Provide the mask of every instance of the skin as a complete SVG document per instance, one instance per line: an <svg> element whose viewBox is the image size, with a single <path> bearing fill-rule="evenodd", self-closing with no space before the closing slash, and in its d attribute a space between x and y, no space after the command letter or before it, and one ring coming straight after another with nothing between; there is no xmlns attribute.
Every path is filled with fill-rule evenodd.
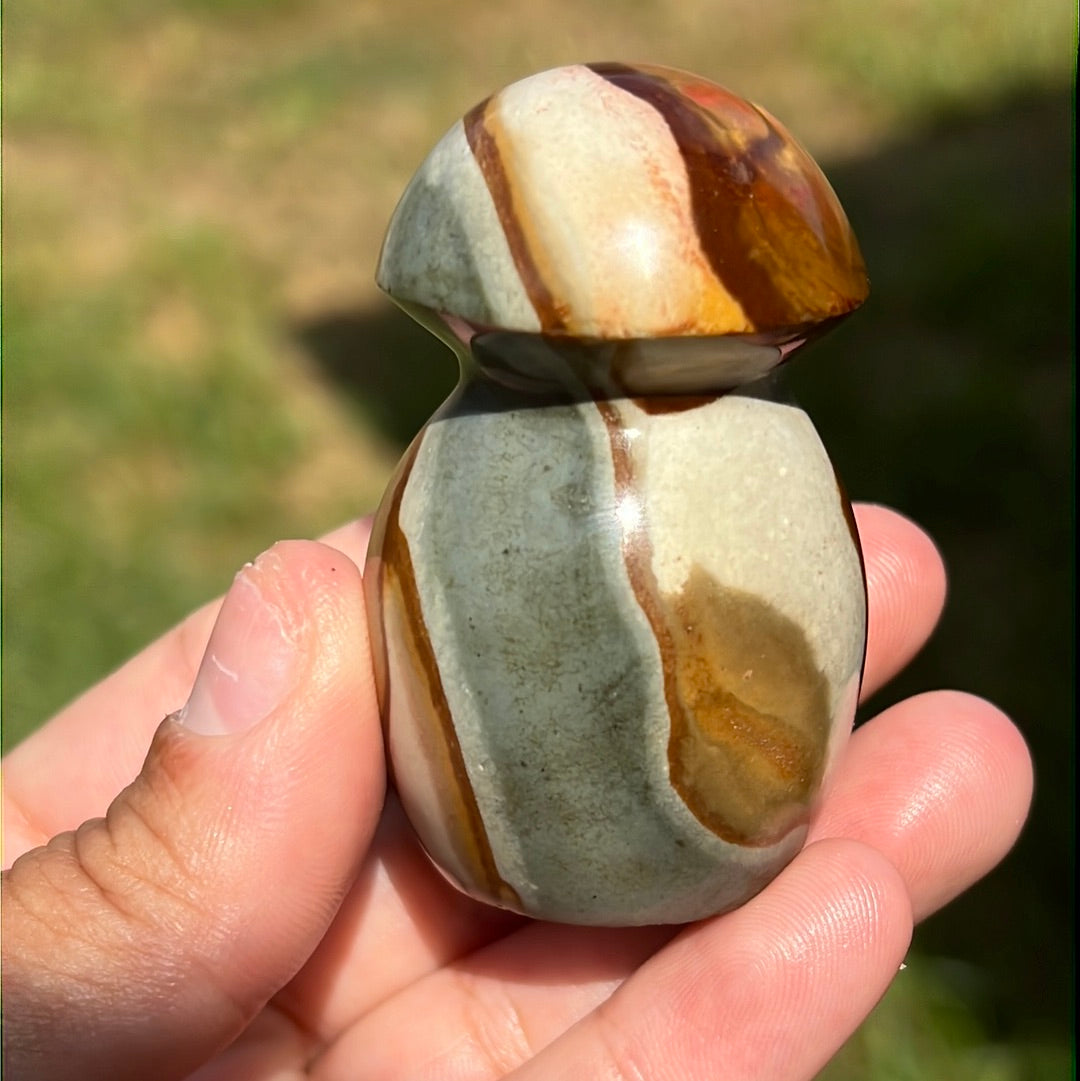
<svg viewBox="0 0 1080 1081"><path fill-rule="evenodd" d="M810 1079L860 1023L898 973L915 922L949 901L992 868L1014 843L1029 807L1032 779L1028 750L1013 724L988 702L949 690L902 701L856 731L830 785L806 848L768 888L736 912L682 928L588 929L531 922L474 903L445 884L418 849L386 783L359 582L368 524L355 523L318 542L283 542L240 573L226 601L202 609L80 698L5 760L5 859L15 861L3 877L5 1076L13 1078L291 1079L463 1079L580 1077L619 1079ZM864 695L894 675L925 642L942 609L946 577L933 543L913 524L883 507L857 507L869 578L870 624ZM184 721L161 720L192 696Z"/></svg>

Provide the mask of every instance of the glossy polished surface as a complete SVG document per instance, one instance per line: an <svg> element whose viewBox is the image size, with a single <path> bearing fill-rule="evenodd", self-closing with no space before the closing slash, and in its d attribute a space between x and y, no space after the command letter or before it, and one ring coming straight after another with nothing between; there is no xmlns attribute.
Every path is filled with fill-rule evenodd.
<svg viewBox="0 0 1080 1081"><path fill-rule="evenodd" d="M857 244L835 195L815 163L769 113L706 81L667 69L601 64L554 69L516 83L478 105L444 137L421 167L396 209L376 278L393 298L454 315L475 326L605 339L739 334L771 342L795 340L823 321L846 315L866 298L868 281Z"/></svg>
<svg viewBox="0 0 1080 1081"><path fill-rule="evenodd" d="M851 231L821 173L767 114L700 79L667 70L591 64L544 73L498 93L468 114L433 151L402 198L384 246L378 280L404 307L452 345L463 367L460 386L410 446L379 508L365 571L378 689L395 783L408 816L433 860L461 889L482 900L547 920L609 925L683 922L735 907L762 888L800 849L819 790L849 731L858 694L866 631L865 583L850 509L808 416L784 399L772 367L865 296L865 275Z"/></svg>
<svg viewBox="0 0 1080 1081"><path fill-rule="evenodd" d="M544 918L583 923L622 924L686 921L730 907L758 890L799 849L816 792L853 716L863 652L865 605L859 553L831 466L805 413L787 405L735 393L666 413L630 401L545 403L477 379L427 428L412 450L380 515L368 570L381 616L379 681L395 778L404 806L430 853L451 878L477 897Z"/></svg>

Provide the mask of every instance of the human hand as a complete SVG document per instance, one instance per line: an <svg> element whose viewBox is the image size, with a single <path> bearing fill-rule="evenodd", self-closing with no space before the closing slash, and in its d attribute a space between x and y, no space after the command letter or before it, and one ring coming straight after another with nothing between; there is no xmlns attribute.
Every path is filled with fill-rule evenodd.
<svg viewBox="0 0 1080 1081"><path fill-rule="evenodd" d="M448 886L422 855L392 795L383 810L385 776L358 572L367 526L355 523L319 543L283 542L240 573L223 606L208 605L96 687L7 756L4 810L7 859L22 855L3 877L5 1066L14 1079L173 1078L234 1079L545 1078L811 1078L873 1007L899 969L915 921L952 899L997 863L1015 840L1030 802L1031 768L1026 746L1009 720L986 702L955 692L933 692L899 703L853 733L802 852L773 883L739 910L683 928L584 929L530 921L474 903ZM944 571L931 543L913 524L878 506L857 507L869 581L870 621L864 693L872 692L906 663L930 634L944 600ZM188 699L184 714L154 726Z"/></svg>

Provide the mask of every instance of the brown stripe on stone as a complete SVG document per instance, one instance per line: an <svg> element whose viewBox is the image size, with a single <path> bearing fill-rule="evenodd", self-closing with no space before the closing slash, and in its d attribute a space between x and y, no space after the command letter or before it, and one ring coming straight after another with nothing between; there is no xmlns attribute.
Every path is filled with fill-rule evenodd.
<svg viewBox="0 0 1080 1081"><path fill-rule="evenodd" d="M866 299L868 288L865 267L852 231L829 184L811 158L771 116L717 86L688 75L664 73L617 64L588 65L596 74L651 105L663 116L681 152L687 172L694 218L702 249L716 277L740 305L759 334L782 329L785 339L798 336L801 328L850 313Z"/></svg>
<svg viewBox="0 0 1080 1081"><path fill-rule="evenodd" d="M761 599L743 591L722 587L701 566L693 566L682 591L663 600L676 660L676 682L681 711L668 748L673 785L702 821L718 832L725 830L745 843L773 842L805 820L822 776L830 728L829 691L801 628Z"/></svg>
<svg viewBox="0 0 1080 1081"><path fill-rule="evenodd" d="M384 622L383 605L397 601L409 639L400 644L410 657L417 680L426 688L431 714L414 719L421 728L421 741L427 751L438 758L435 773L450 782L449 790L441 794L440 802L454 822L448 831L463 865L472 869L474 884L484 889L491 898L520 910L522 904L514 888L500 876L471 784L446 697L439 668L425 624L408 542L399 524L400 505L423 435L419 436L410 448L393 483L393 494L386 509L384 523L377 523L372 544L381 536L378 567L379 582L375 586L379 607L373 622L378 625L380 641ZM380 703L384 726L389 724L391 696L395 693L384 675Z"/></svg>
<svg viewBox="0 0 1080 1081"><path fill-rule="evenodd" d="M717 394L709 395L655 395L647 398L639 397L633 398L634 404L648 415L657 415L677 412L681 412L701 407L717 399Z"/></svg>
<svg viewBox="0 0 1080 1081"><path fill-rule="evenodd" d="M488 98L469 111L463 120L466 137L490 193L523 287L537 315L543 333L557 333L566 329L566 308L556 301L536 262L523 225L522 210L515 201L513 187L499 148L498 126L489 108L492 99Z"/></svg>
<svg viewBox="0 0 1080 1081"><path fill-rule="evenodd" d="M671 784L698 821L724 840L749 847L771 846L808 819L810 802L820 785L830 728L827 686L800 628L765 602L744 592L721 586L701 566L693 565L686 586L675 596L661 594L654 574L647 522L640 522L622 537L623 557L634 593L655 637L661 661L665 700L670 720L668 759ZM631 447L615 404L599 400L596 405L607 429L614 467L616 500L636 497L641 488L634 473Z"/></svg>

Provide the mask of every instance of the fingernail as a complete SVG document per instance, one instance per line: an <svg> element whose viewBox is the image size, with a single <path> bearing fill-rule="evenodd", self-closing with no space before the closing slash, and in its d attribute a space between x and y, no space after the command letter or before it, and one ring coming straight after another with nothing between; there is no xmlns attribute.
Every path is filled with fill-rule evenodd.
<svg viewBox="0 0 1080 1081"><path fill-rule="evenodd" d="M272 549L239 571L224 601L212 633L190 697L178 719L191 730L202 735L223 735L246 731L272 712L296 683L296 664L303 627L303 615L281 587L281 563Z"/></svg>

